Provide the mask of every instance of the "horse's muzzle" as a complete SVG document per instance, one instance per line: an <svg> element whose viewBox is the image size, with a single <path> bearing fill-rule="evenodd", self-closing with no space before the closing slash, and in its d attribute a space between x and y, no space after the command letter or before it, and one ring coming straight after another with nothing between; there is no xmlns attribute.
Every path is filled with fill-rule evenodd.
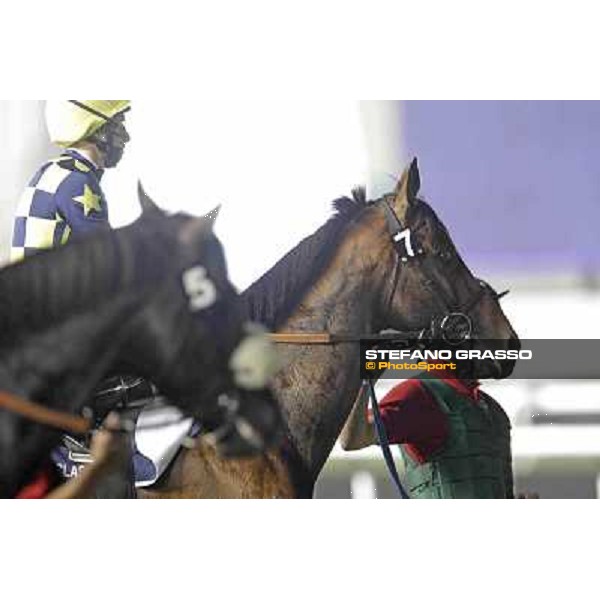
<svg viewBox="0 0 600 600"><path fill-rule="evenodd" d="M282 440L283 422L279 408L274 397L269 389L254 391L238 389L230 393L222 395L219 400L219 406L225 415L221 426L207 436L208 440L216 446L220 454L228 458L240 458L258 455L275 446Z"/></svg>
<svg viewBox="0 0 600 600"><path fill-rule="evenodd" d="M245 327L247 334L233 353L229 365L235 388L219 397L219 410L223 417L220 426L208 436L223 456L235 458L257 455L274 446L280 441L283 424L279 408L268 386L280 366L275 346L270 340L265 329L258 325L248 323Z"/></svg>
<svg viewBox="0 0 600 600"><path fill-rule="evenodd" d="M274 343L270 340L266 330L262 326L254 324L247 324L245 329L248 333L233 353L231 357L229 366L234 378L235 385L240 389L252 391L259 391L267 388L271 380L280 367L279 357Z"/></svg>
<svg viewBox="0 0 600 600"><path fill-rule="evenodd" d="M510 359L486 359L476 361L475 367L474 378L483 379L504 379L510 377L516 365L516 360ZM518 337L514 336L506 340L475 340L474 349L484 350L520 350L521 344Z"/></svg>

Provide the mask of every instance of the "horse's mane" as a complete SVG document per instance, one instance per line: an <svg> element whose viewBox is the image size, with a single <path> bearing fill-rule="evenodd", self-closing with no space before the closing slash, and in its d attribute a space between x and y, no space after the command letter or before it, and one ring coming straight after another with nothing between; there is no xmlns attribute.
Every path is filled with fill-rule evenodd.
<svg viewBox="0 0 600 600"><path fill-rule="evenodd" d="M0 271L0 349L9 348L22 335L51 328L81 312L92 310L108 300L113 299L116 292L146 277L147 273L139 271L141 266L152 268L154 261L136 261L136 256L142 256L150 251L150 243L144 243L145 236L140 235L142 228L135 225L118 232L110 232L86 238L50 252L43 252L20 263L6 267ZM87 270L81 268L82 263L88 266ZM135 237L138 244L132 244Z"/></svg>
<svg viewBox="0 0 600 600"><path fill-rule="evenodd" d="M248 318L261 323L274 330L283 324L327 266L348 226L368 205L365 188L361 187L352 190L352 197L343 196L333 201L334 214L327 223L310 236L305 239L285 256L269 271L241 295L242 306Z"/></svg>

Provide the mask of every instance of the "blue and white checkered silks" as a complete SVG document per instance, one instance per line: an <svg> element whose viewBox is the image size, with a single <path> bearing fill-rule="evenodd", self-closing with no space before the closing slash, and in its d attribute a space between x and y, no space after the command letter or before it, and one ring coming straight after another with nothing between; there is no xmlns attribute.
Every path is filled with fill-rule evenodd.
<svg viewBox="0 0 600 600"><path fill-rule="evenodd" d="M67 150L63 155L47 163L36 173L20 199L17 209L11 253L11 261L15 262L33 255L44 249L61 246L71 239L97 231L109 229L109 219L108 208L100 184L103 172L89 160L73 150Z"/></svg>

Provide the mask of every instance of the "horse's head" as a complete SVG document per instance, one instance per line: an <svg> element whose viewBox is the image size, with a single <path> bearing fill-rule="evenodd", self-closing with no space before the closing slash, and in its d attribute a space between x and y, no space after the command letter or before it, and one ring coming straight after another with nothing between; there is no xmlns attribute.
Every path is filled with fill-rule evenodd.
<svg viewBox="0 0 600 600"><path fill-rule="evenodd" d="M276 366L275 352L265 334L245 322L238 308L238 294L228 278L226 261L222 246L213 231L218 209L201 218L182 215L166 216L140 188L140 200L145 211L138 225L146 230L146 237L161 248L163 277L153 299L139 315L128 337L128 351L143 355L144 375L153 380L164 394L188 414L200 419L204 426L217 432L215 440L223 453L229 455L248 454L261 451L276 439L281 422L279 412L268 386Z"/></svg>
<svg viewBox="0 0 600 600"><path fill-rule="evenodd" d="M401 330L425 330L429 336L455 344L468 341L473 349L481 348L483 340L494 340L495 347L507 350L520 348L519 339L499 305L500 296L486 283L473 275L460 256L446 228L429 205L416 197L421 187L419 171L416 158L403 175L394 193L377 201L380 222L385 232L377 247L377 268L381 281L378 326ZM478 361L477 377L508 377L514 368L514 360L495 361Z"/></svg>

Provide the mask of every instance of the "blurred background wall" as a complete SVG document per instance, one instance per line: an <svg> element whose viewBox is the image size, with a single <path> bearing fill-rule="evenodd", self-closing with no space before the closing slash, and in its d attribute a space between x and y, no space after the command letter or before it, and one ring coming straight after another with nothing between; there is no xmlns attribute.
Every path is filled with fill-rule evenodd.
<svg viewBox="0 0 600 600"><path fill-rule="evenodd" d="M0 263L7 261L12 237L12 221L17 200L35 171L49 154L50 146L43 116L44 100L0 100Z"/></svg>
<svg viewBox="0 0 600 600"><path fill-rule="evenodd" d="M408 154L421 156L424 172L423 193L431 199L476 270L492 274L576 275L582 278L599 275L600 248L597 224L600 220L600 170L596 164L600 149L600 102L560 102L562 101L466 102L407 102L403 104L404 142Z"/></svg>

